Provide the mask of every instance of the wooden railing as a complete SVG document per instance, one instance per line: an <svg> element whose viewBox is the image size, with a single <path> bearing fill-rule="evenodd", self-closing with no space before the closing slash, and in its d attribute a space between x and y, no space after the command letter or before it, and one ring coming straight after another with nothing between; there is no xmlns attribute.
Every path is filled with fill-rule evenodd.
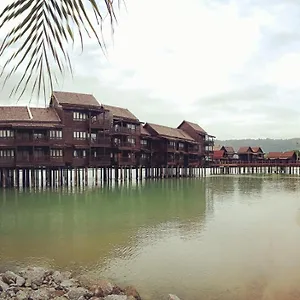
<svg viewBox="0 0 300 300"><path fill-rule="evenodd" d="M210 162L210 165L225 166L273 166L300 166L300 160L294 161L282 159L280 160L269 160L263 159L265 160L249 161L234 160L226 161L214 161Z"/></svg>
<svg viewBox="0 0 300 300"><path fill-rule="evenodd" d="M130 134L134 135L138 133L139 132L135 129L127 128L128 127L123 127L119 126L121 127L113 127L112 130L113 133L119 133Z"/></svg>

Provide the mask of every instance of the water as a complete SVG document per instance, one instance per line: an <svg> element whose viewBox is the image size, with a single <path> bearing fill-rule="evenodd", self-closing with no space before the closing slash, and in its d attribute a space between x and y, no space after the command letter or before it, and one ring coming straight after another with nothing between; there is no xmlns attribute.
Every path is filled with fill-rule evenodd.
<svg viewBox="0 0 300 300"><path fill-rule="evenodd" d="M0 268L12 268L18 265L36 264L71 270L78 273L88 272L90 276L103 276L111 278L118 283L135 285L145 299L164 299L168 293L174 293L186 300L201 299L300 299L300 196L300 179L296 177L260 176L244 176L239 177L229 176L221 176L198 179L166 180L106 188L60 192L50 191L31 192L3 191L0 197Z"/></svg>

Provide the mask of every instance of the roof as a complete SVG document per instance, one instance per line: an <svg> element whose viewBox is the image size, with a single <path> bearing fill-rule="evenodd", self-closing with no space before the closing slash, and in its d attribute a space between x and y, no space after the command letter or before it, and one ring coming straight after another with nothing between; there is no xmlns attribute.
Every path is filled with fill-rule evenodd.
<svg viewBox="0 0 300 300"><path fill-rule="evenodd" d="M295 156L295 151L288 151L283 153L282 153L279 158L282 159L289 159L293 158L294 154Z"/></svg>
<svg viewBox="0 0 300 300"><path fill-rule="evenodd" d="M251 147L251 148L254 153L258 153L259 152L263 153L263 149L262 151L261 147Z"/></svg>
<svg viewBox="0 0 300 300"><path fill-rule="evenodd" d="M225 151L223 150L215 150L213 153L213 159L220 159L224 157L224 155Z"/></svg>
<svg viewBox="0 0 300 300"><path fill-rule="evenodd" d="M279 159L279 158L282 153L280 152L270 152L267 154L267 158L270 159Z"/></svg>
<svg viewBox="0 0 300 300"><path fill-rule="evenodd" d="M151 135L142 125L141 130L141 135L151 136Z"/></svg>
<svg viewBox="0 0 300 300"><path fill-rule="evenodd" d="M214 145L213 147L213 151L217 150L221 150L222 146L221 148L221 145Z"/></svg>
<svg viewBox="0 0 300 300"><path fill-rule="evenodd" d="M157 132L157 134L163 137L167 137L175 139L185 140L186 141L195 142L195 140L182 130L177 128L173 128L161 125L148 123L146 124L151 127L153 130Z"/></svg>
<svg viewBox="0 0 300 300"><path fill-rule="evenodd" d="M17 107L17 106L13 107L3 106L4 107L0 107L0 120L1 124L5 125L6 124L20 122L28 122L32 123L41 122L45 122L60 123L60 119L53 108L34 108L20 107L22 106Z"/></svg>
<svg viewBox="0 0 300 300"><path fill-rule="evenodd" d="M250 146L246 146L248 147L240 147L238 151L236 152L239 154L245 154L252 153L252 150Z"/></svg>
<svg viewBox="0 0 300 300"><path fill-rule="evenodd" d="M221 149L226 150L224 151L228 153L226 154L235 154L235 151L233 147L229 146L222 146Z"/></svg>
<svg viewBox="0 0 300 300"><path fill-rule="evenodd" d="M207 132L197 124L195 123L194 123L184 120L178 127L178 128L181 127L182 124L185 123L187 124L191 127L198 133L203 134L207 134Z"/></svg>
<svg viewBox="0 0 300 300"><path fill-rule="evenodd" d="M128 110L128 109L115 106L111 106L109 105L103 104L104 109L108 110L112 113L114 117L117 117L130 120L139 121L137 117L132 113Z"/></svg>
<svg viewBox="0 0 300 300"><path fill-rule="evenodd" d="M52 95L53 95L60 105L67 105L86 106L96 106L100 107L101 105L100 104L93 95L89 94L79 93L68 92L54 91Z"/></svg>

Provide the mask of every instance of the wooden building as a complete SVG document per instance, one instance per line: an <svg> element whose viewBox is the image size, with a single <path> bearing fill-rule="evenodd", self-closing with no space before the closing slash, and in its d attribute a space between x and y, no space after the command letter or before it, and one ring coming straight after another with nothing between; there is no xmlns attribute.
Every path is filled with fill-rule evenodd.
<svg viewBox="0 0 300 300"><path fill-rule="evenodd" d="M40 168L63 169L109 167L164 167L171 166L182 167L203 166L204 162L211 155L214 142L213 137L209 135L198 125L190 122L184 121L176 128L147 123L143 127L137 117L127 109L99 103L93 95L88 94L54 91L52 95L47 108L12 107L0 107L0 168L25 168L29 169Z"/></svg>
<svg viewBox="0 0 300 300"><path fill-rule="evenodd" d="M213 160L214 146L214 141L215 137L211 135L207 134L207 132L197 124L184 120L178 127L178 129L181 129L194 139L197 143L199 148L198 154L201 158L202 163L203 165L205 161L209 161Z"/></svg>
<svg viewBox="0 0 300 300"><path fill-rule="evenodd" d="M226 156L225 155L225 150L214 150L213 155L213 159L214 163L221 164L219 163L227 162L228 160Z"/></svg>
<svg viewBox="0 0 300 300"><path fill-rule="evenodd" d="M236 159L235 154L236 154L234 148L230 146L223 146L219 149L224 151L224 156L228 161L232 161L232 160Z"/></svg>
<svg viewBox="0 0 300 300"><path fill-rule="evenodd" d="M201 157L199 154L199 144L189 135L181 129L177 128L173 128L156 124L146 123L143 128L152 136L151 143L151 164L156 167L165 166L175 166L186 167L194 165L198 167L201 163Z"/></svg>
<svg viewBox="0 0 300 300"><path fill-rule="evenodd" d="M251 147L253 154L253 159L256 160L263 160L265 155L265 154L262 149L261 147L257 146L255 147Z"/></svg>
<svg viewBox="0 0 300 300"><path fill-rule="evenodd" d="M249 146L245 147L240 147L237 152L238 156L239 156L239 160L243 162L252 162L253 160L253 151L251 147Z"/></svg>
<svg viewBox="0 0 300 300"><path fill-rule="evenodd" d="M141 123L136 116L133 115L128 109L114 106L104 105L103 106L112 116L111 138L112 146L112 165L117 166L136 166L138 162L140 147L141 127Z"/></svg>
<svg viewBox="0 0 300 300"><path fill-rule="evenodd" d="M285 152L271 152L267 154L267 160L274 163L294 163L298 161L298 157L296 151L287 151Z"/></svg>

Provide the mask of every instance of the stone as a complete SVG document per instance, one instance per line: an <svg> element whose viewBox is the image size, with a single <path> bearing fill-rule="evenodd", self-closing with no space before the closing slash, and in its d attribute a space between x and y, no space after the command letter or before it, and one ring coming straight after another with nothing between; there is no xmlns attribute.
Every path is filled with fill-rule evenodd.
<svg viewBox="0 0 300 300"><path fill-rule="evenodd" d="M42 285L46 272L46 270L40 267L34 267L32 268L28 268L20 272L20 273L26 280L30 281L38 286Z"/></svg>
<svg viewBox="0 0 300 300"><path fill-rule="evenodd" d="M125 295L109 295L105 297L104 300L127 300L127 296Z"/></svg>
<svg viewBox="0 0 300 300"><path fill-rule="evenodd" d="M54 281L56 284L60 284L64 279L63 275L60 273L62 272L56 271L52 274L52 277Z"/></svg>
<svg viewBox="0 0 300 300"><path fill-rule="evenodd" d="M60 284L60 286L66 289L68 289L77 285L76 281L73 279L65 279L67 280L63 280Z"/></svg>
<svg viewBox="0 0 300 300"><path fill-rule="evenodd" d="M12 284L14 284L16 280L17 276L16 274L10 271L6 271L3 275L2 273L2 281L9 285Z"/></svg>
<svg viewBox="0 0 300 300"><path fill-rule="evenodd" d="M23 287L21 286L25 285L26 280L22 277L17 275L16 280L16 285L20 287Z"/></svg>
<svg viewBox="0 0 300 300"><path fill-rule="evenodd" d="M126 292L124 293L128 296L132 296L137 300L141 300L141 298L135 287L131 286L127 286L124 291Z"/></svg>
<svg viewBox="0 0 300 300"><path fill-rule="evenodd" d="M0 291L6 292L8 290L9 286L9 285L1 280L0 281Z"/></svg>
<svg viewBox="0 0 300 300"><path fill-rule="evenodd" d="M42 288L31 292L30 294L30 298L33 300L46 300L50 299L50 293L48 289L46 288Z"/></svg>
<svg viewBox="0 0 300 300"><path fill-rule="evenodd" d="M104 279L100 279L96 284L92 286L91 291L92 292L94 296L99 297L103 297L112 294L112 293L114 289L115 285L110 282L110 281Z"/></svg>
<svg viewBox="0 0 300 300"><path fill-rule="evenodd" d="M27 293L23 290L19 290L16 294L16 300L27 300L28 298L28 293Z"/></svg>
<svg viewBox="0 0 300 300"><path fill-rule="evenodd" d="M67 295L67 297L71 300L79 300L80 297L84 297L87 293L88 295L88 290L84 289L86 288L81 287L77 287L75 288L71 288L66 295Z"/></svg>
<svg viewBox="0 0 300 300"><path fill-rule="evenodd" d="M169 300L179 300L181 299L177 296L173 294L169 294L168 299Z"/></svg>

